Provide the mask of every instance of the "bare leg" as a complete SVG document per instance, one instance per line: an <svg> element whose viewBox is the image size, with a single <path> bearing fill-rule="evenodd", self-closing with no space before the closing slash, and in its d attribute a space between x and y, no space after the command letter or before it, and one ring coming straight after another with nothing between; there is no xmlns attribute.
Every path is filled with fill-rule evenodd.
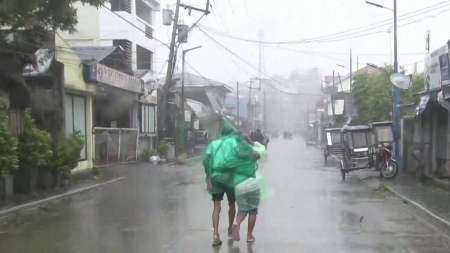
<svg viewBox="0 0 450 253"><path fill-rule="evenodd" d="M212 221L213 225L214 235L218 235L219 233L218 229L219 225L220 218L221 206L221 201L216 201L215 199L214 203L214 207L212 215Z"/></svg>
<svg viewBox="0 0 450 253"><path fill-rule="evenodd" d="M240 231L239 233L241 223L243 222L246 217L247 214L245 213L238 213L236 217L236 225L235 223L232 227L232 236L235 241L240 241Z"/></svg>
<svg viewBox="0 0 450 253"><path fill-rule="evenodd" d="M221 201L219 200L214 200L214 209L212 215L212 219L214 234L213 245L220 245L221 243L218 230L219 226L220 215L221 207Z"/></svg>
<svg viewBox="0 0 450 253"><path fill-rule="evenodd" d="M235 202L229 202L229 213L228 211L229 218L228 235L229 236L233 235L232 234L232 226L234 222L236 214L236 207Z"/></svg>
<svg viewBox="0 0 450 253"><path fill-rule="evenodd" d="M257 214L253 213L248 215L248 228L247 239L248 241L252 241L253 239L253 235L252 233L254 229L256 221Z"/></svg>

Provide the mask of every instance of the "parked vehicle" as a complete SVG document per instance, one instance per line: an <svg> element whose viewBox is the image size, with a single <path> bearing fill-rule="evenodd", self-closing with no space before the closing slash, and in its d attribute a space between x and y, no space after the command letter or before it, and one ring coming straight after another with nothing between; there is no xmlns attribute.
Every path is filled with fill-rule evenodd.
<svg viewBox="0 0 450 253"><path fill-rule="evenodd" d="M398 172L398 167L397 163L393 158L393 146L394 140L392 127L394 122L388 121L384 122L375 122L370 124L371 130L372 145L369 148L369 165L377 170L381 172L382 176L387 179L395 177Z"/></svg>
<svg viewBox="0 0 450 253"><path fill-rule="evenodd" d="M292 133L288 132L290 131L285 131L283 134L283 139L285 139L292 140L293 138Z"/></svg>
<svg viewBox="0 0 450 253"><path fill-rule="evenodd" d="M347 173L357 170L374 168L381 171L381 175L387 179L391 179L397 174L398 168L396 161L393 159L392 146L388 145L383 146L378 142L377 131L373 124L369 125L353 126L344 126L341 131L341 136L342 158L340 161L340 170L343 181ZM380 162L379 168L376 162L378 158ZM386 131L385 127L382 131Z"/></svg>
<svg viewBox="0 0 450 253"><path fill-rule="evenodd" d="M332 155L341 155L341 128L327 128L326 130L325 128L326 136L326 144L324 148L324 161L326 165L329 156Z"/></svg>
<svg viewBox="0 0 450 253"><path fill-rule="evenodd" d="M194 142L195 144L199 144L208 145L210 141L209 135L206 130L195 130L194 133Z"/></svg>

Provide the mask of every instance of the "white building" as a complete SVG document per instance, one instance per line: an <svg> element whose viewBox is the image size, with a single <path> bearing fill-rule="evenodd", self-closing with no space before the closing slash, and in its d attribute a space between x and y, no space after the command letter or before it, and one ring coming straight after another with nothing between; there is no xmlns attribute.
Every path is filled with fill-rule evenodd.
<svg viewBox="0 0 450 253"><path fill-rule="evenodd" d="M65 89L66 135L76 130L81 130L86 137L86 146L81 153L79 166L75 170L82 170L94 167L134 161L139 151L145 148L154 148L156 132L156 93L150 84L156 80L155 70L156 66L154 61L157 48L163 46L153 38L156 12L160 10L160 0L110 0L104 7L96 8L76 2L78 16L77 32L71 34L67 32L57 32L56 49L56 59L65 64ZM99 144L103 132L117 133L117 128L128 129L123 131L122 146L125 140L131 144L127 147L117 151L112 149L118 143ZM84 63L89 63L90 74L86 74L86 67ZM110 75L102 75L99 69ZM136 139L133 146L132 138ZM123 66L128 66L129 72ZM102 62L105 58L109 62Z"/></svg>
<svg viewBox="0 0 450 253"><path fill-rule="evenodd" d="M154 62L156 52L156 48L163 45L153 38L155 27L155 15L160 9L160 0L112 0L104 5L106 7L95 8L87 5L83 5L79 2L75 3L78 13L78 19L77 32L72 34L67 33L60 33L65 42L71 46L121 46L127 53L127 61L132 64L133 70L155 70L156 66Z"/></svg>

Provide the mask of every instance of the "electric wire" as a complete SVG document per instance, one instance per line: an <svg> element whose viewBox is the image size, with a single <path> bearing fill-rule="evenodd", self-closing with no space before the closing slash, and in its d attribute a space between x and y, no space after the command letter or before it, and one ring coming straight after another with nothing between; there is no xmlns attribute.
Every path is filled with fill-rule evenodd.
<svg viewBox="0 0 450 253"><path fill-rule="evenodd" d="M317 37L313 38L294 41L262 41L250 39L242 38L226 34L222 31L218 31L212 28L205 26L201 26L202 29L208 30L217 34L223 36L238 40L255 43L272 44L276 45L289 44L297 44L320 43L341 41L354 38L371 35L372 34L386 32L384 31L380 31L361 34L357 34L373 30L377 28L384 27L391 25L393 19L382 21L365 26L344 31L327 35ZM450 6L450 1L446 1L435 5L424 8L399 16L398 21L403 21L408 19L413 18L426 13L437 10L441 8ZM401 25L397 26L399 27L404 26L419 22L424 19L414 21ZM447 11L450 9L445 9L440 12L437 16L442 13ZM446 5L437 7L435 7L444 3L448 3ZM406 16L413 14L413 16L408 17Z"/></svg>

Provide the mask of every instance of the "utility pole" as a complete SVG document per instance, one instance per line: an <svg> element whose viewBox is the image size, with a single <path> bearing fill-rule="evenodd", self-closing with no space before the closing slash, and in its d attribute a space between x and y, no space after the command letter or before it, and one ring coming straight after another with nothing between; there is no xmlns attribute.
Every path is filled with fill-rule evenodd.
<svg viewBox="0 0 450 253"><path fill-rule="evenodd" d="M350 118L354 117L353 116L353 106L352 89L353 88L352 85L353 74L352 71L352 51L350 48Z"/></svg>
<svg viewBox="0 0 450 253"><path fill-rule="evenodd" d="M183 49L182 56L182 74L181 78L182 82L181 91L181 112L183 120L182 128L181 133L182 136L181 141L181 150L183 153L185 149L186 139L187 139L185 135L186 131L185 126L185 80L185 55L190 51L201 48L201 46L199 46L192 48L184 50Z"/></svg>
<svg viewBox="0 0 450 253"><path fill-rule="evenodd" d="M334 127L335 113L335 74L333 70L333 82L331 95L332 111L332 121Z"/></svg>
<svg viewBox="0 0 450 253"><path fill-rule="evenodd" d="M209 5L210 0L207 0L206 9L204 10L197 8L192 7L187 5L181 4L181 0L177 0L175 8L175 13L173 21L174 22L172 30L171 40L169 50L169 55L165 83L162 89L162 91L160 103L158 103L158 132L160 137L164 138L166 134L166 124L168 101L168 97L170 90L172 86L174 65L175 61L176 44L178 27L178 22L179 16L180 6L185 9L189 9L189 15L191 12L191 10L202 12L206 15L210 13L209 9L210 3ZM182 101L181 105L184 105L184 101Z"/></svg>
<svg viewBox="0 0 450 253"><path fill-rule="evenodd" d="M400 141L400 115L398 105L400 101L400 92L398 87L394 86L394 141L395 143L394 148L394 152L395 158L399 164L402 169L402 163L401 159L399 146L400 144L399 139ZM397 32L398 29L397 24L397 0L393 0L394 23L394 73L398 73L398 53Z"/></svg>
<svg viewBox="0 0 450 253"><path fill-rule="evenodd" d="M263 92L264 100L264 105L263 103L264 109L263 108L264 112L263 110L264 115L263 115L264 117L264 131L267 131L267 114L266 99L266 93L265 88Z"/></svg>

